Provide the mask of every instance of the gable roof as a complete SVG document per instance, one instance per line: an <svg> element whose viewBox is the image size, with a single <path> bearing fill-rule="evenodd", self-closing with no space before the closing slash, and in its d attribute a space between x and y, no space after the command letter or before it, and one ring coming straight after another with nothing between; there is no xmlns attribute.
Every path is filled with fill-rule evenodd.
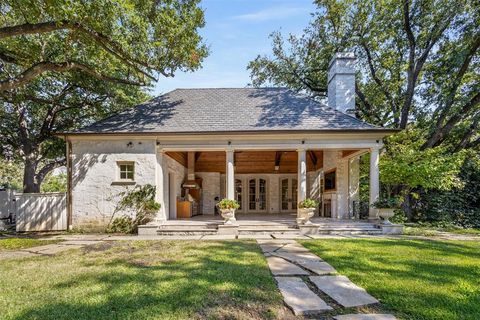
<svg viewBox="0 0 480 320"><path fill-rule="evenodd" d="M383 128L374 126L326 106L308 97L297 94L287 88L214 88L210 89L177 89L135 107L112 116L71 133L188 133L243 132L289 131L340 131L387 130Z"/></svg>

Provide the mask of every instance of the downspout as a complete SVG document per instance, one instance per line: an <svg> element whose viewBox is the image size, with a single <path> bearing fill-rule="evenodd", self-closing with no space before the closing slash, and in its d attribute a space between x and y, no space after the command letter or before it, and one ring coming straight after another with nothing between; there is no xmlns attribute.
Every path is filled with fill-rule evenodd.
<svg viewBox="0 0 480 320"><path fill-rule="evenodd" d="M71 230L72 228L72 220L73 215L72 210L72 159L72 145L70 140L65 135L66 147L66 156L67 178L67 230Z"/></svg>

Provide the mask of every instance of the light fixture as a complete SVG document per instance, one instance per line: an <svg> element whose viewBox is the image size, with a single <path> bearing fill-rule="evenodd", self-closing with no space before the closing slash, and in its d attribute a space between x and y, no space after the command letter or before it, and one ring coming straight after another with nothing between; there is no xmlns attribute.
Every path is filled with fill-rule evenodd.
<svg viewBox="0 0 480 320"><path fill-rule="evenodd" d="M279 166L275 166L275 171L278 171L279 170Z"/></svg>

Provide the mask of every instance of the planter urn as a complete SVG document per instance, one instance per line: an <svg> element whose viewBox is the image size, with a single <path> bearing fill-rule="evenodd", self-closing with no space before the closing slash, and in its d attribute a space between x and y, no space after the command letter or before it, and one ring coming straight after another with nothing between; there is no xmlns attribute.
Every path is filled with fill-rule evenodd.
<svg viewBox="0 0 480 320"><path fill-rule="evenodd" d="M392 224L389 220L389 218L393 217L395 213L393 208L378 208L378 216L382 218L383 220L383 224L391 225Z"/></svg>
<svg viewBox="0 0 480 320"><path fill-rule="evenodd" d="M315 208L298 208L297 211L297 224L301 225L305 225L312 224L312 222L310 220L311 216L312 218L315 212Z"/></svg>
<svg viewBox="0 0 480 320"><path fill-rule="evenodd" d="M235 223L236 222L235 213L235 209L220 209L221 215L223 219L224 217L224 224L227 225L231 225Z"/></svg>

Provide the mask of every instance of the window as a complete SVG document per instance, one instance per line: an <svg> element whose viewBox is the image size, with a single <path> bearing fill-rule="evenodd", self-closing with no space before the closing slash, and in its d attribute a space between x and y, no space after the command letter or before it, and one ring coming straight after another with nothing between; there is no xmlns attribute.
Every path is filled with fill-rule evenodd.
<svg viewBox="0 0 480 320"><path fill-rule="evenodd" d="M324 188L325 191L331 190L335 190L336 188L336 170L334 170L325 173L324 182L325 185Z"/></svg>
<svg viewBox="0 0 480 320"><path fill-rule="evenodd" d="M120 180L134 180L134 163L132 162L119 162L118 164L119 170L119 174Z"/></svg>

